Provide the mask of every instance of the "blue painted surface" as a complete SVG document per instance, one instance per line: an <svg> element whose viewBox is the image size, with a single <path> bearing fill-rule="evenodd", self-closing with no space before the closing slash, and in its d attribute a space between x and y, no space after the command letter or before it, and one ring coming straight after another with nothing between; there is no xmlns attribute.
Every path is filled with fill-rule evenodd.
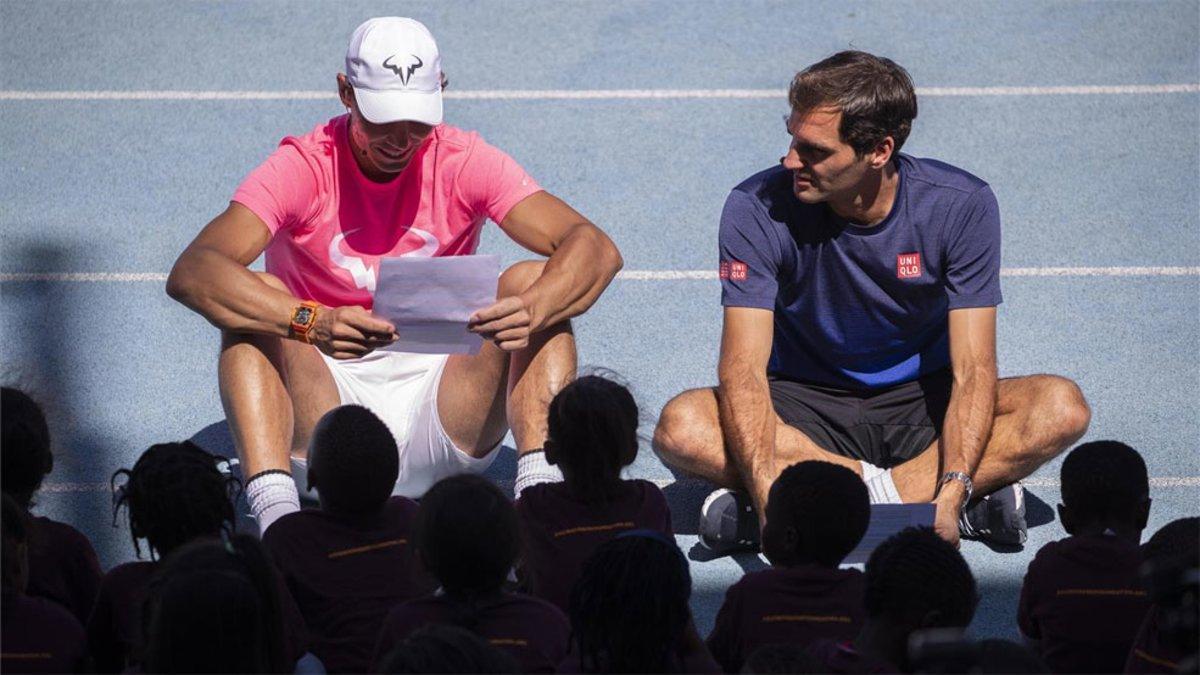
<svg viewBox="0 0 1200 675"><path fill-rule="evenodd" d="M919 86L1200 83L1200 6L1193 2L1015 3L467 3L209 3L120 3L0 2L0 89L331 89L350 30L368 15L404 11L427 21L441 42L453 88L783 88L795 68L852 45L890 55L909 68ZM0 102L0 271L163 272L204 223L222 209L237 183L287 133L301 133L340 110L330 101L262 102ZM1006 266L1200 265L1200 95L1160 95L925 98L906 151L955 163L990 181L1001 201ZM195 437L212 449L229 451L215 384L216 332L206 322L166 298L160 283L38 283L0 284L2 379L28 385L46 397L59 452L53 485L82 484L86 491L44 493L38 508L77 524L96 542L105 567L133 557L125 530L112 529L108 495L93 488L155 441ZM480 132L520 160L540 181L610 231L631 269L714 269L716 218L729 187L776 160L785 145L780 100L650 101L452 101L447 119ZM1079 380L1095 411L1089 438L1124 439L1144 452L1152 476L1200 476L1200 336L1200 277L1161 278L1005 278L999 344L1002 376L1053 371ZM582 364L608 366L632 379L649 430L671 394L714 382L720 310L714 281L618 281L578 326ZM986 590L975 625L977 634L1013 636L1016 590L1036 546L1062 535L1056 522L1035 528L1023 553L998 553L969 542L963 549ZM726 586L762 561L743 557L693 563L697 622L706 631ZM695 514L707 486L690 481L667 489L685 552L694 544ZM1196 510L1196 487L1156 488L1151 528ZM490 225L483 246L513 262L524 255ZM669 480L671 474L644 448L631 474ZM1055 488L1031 490L1050 507L1058 500ZM501 462L494 475L510 479L511 462ZM1057 478L1057 461L1036 476Z"/></svg>

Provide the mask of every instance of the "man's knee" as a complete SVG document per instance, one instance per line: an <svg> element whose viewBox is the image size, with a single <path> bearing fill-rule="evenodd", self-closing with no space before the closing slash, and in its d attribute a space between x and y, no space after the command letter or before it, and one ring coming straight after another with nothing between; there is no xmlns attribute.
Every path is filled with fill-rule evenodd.
<svg viewBox="0 0 1200 675"><path fill-rule="evenodd" d="M1078 385L1071 380L1058 376L1046 376L1046 381L1043 386L1042 414L1051 420L1061 445L1065 447L1080 439L1087 431L1091 418L1091 410Z"/></svg>
<svg viewBox="0 0 1200 675"><path fill-rule="evenodd" d="M524 292L541 276L545 266L545 261L520 261L509 267L501 274L498 285L498 297L508 297Z"/></svg>
<svg viewBox="0 0 1200 675"><path fill-rule="evenodd" d="M661 413L655 429L652 444L653 449L665 463L685 463L689 460L704 456L715 438L720 438L719 430L713 428L713 421L703 405L702 395L712 395L704 390L692 390L680 394L667 403Z"/></svg>

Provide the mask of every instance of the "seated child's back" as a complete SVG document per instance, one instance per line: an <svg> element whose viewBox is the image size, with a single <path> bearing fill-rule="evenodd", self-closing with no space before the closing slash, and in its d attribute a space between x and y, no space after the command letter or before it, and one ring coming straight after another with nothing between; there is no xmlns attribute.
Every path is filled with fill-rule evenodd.
<svg viewBox="0 0 1200 675"><path fill-rule="evenodd" d="M198 537L233 533L235 517L231 493L236 489L235 481L217 470L217 458L190 442L156 444L144 452L131 470L121 469L112 478L123 476L128 480L117 491L114 503L114 520L123 508L127 510L129 528L136 553L140 556L140 539L147 542L152 560L126 563L113 568L102 579L94 609L87 623L88 642L95 668L100 672L120 672L135 663L143 643L141 610L149 582L163 558L182 545Z"/></svg>
<svg viewBox="0 0 1200 675"><path fill-rule="evenodd" d="M31 517L28 521L29 529L28 558L30 565L25 594L51 600L69 609L81 623L86 621L92 609L102 574L94 548L84 535L69 525L44 517ZM3 484L3 492L11 496L17 505L28 512L35 494L53 467L49 429L42 409L31 397L17 389L4 387L0 395L0 426L2 430L0 442L3 464L0 474Z"/></svg>
<svg viewBox="0 0 1200 675"><path fill-rule="evenodd" d="M766 508L767 521L763 533L763 551L773 565L770 569L749 573L729 588L707 643L711 653L726 672L739 672L748 657L763 645L785 643L803 646L819 638L842 640L853 638L862 624L863 575L856 570L837 568L843 559L858 543L867 529L870 508L866 487L853 471L830 463L809 460L786 468L772 486Z"/></svg>
<svg viewBox="0 0 1200 675"><path fill-rule="evenodd" d="M410 535L418 507L411 499L389 496L398 474L398 454L394 438L382 421L363 406L343 406L328 412L316 426L309 450L309 486L318 492L321 508L291 513L274 521L263 534L262 541L302 613L310 633L312 650L330 672L365 672L370 662L380 623L394 605L430 593L437 587L433 578L419 568Z"/></svg>
<svg viewBox="0 0 1200 675"><path fill-rule="evenodd" d="M565 480L560 483L544 483L524 488L516 504L525 544L520 575L526 591L566 611L572 586L578 578L585 560L600 546L625 530L648 529L673 537L669 507L659 487L645 480L621 480L620 471L635 460L638 448L638 409L630 392L620 384L600 376L585 376L564 387L549 405L546 461L561 468Z"/></svg>
<svg viewBox="0 0 1200 675"><path fill-rule="evenodd" d="M438 594L402 603L387 615L371 662L378 668L394 647L415 631L428 623L444 623L466 628L512 656L523 672L551 672L566 653L570 629L566 616L553 605L533 597L505 592L502 587L519 552L519 534L515 510L504 494L486 479L470 473L447 478L434 485L421 501L414 534L421 563L442 584Z"/></svg>
<svg viewBox="0 0 1200 675"><path fill-rule="evenodd" d="M1070 453L1061 467L1062 502L1057 509L1064 528L1070 536L1042 547L1029 566L1020 595L1017 624L1028 639L1038 641L1041 656L1053 672L1120 672L1150 604L1138 578L1142 557L1138 544L1148 517L1150 503L1146 467L1140 455L1128 446L1111 440L1083 444Z"/></svg>

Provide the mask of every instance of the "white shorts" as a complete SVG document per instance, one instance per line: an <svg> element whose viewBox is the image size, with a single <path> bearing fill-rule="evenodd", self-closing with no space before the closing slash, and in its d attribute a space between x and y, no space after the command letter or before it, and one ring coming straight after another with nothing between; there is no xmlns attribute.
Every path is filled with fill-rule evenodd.
<svg viewBox="0 0 1200 675"><path fill-rule="evenodd" d="M392 432L399 450L399 476L392 494L418 499L435 483L445 477L462 473L483 473L498 455L499 443L482 458L475 458L456 447L443 428L436 404L438 387L448 355L375 351L359 359L340 360L321 354L332 374L338 390L341 404L359 404L374 412ZM303 495L306 488L306 461L293 459L293 474Z"/></svg>

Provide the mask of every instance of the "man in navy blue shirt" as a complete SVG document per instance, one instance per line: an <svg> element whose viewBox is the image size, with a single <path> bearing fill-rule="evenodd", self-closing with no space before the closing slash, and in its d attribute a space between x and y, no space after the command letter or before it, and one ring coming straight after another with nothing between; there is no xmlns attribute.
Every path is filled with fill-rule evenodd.
<svg viewBox="0 0 1200 675"><path fill-rule="evenodd" d="M791 84L786 128L792 142L781 164L745 179L728 197L721 219L719 245L724 320L717 387L686 391L667 403L655 434L655 448L668 465L726 487L707 499L701 521L701 539L714 548L755 544L769 486L786 466L813 458L847 466L862 475L874 503L935 502L937 532L956 544L961 532L1015 544L1025 541L1021 479L1085 434L1090 410L1075 383L1050 374L997 380L995 328L1000 292L1000 221L996 199L987 183L953 165L899 154L918 110L909 74L892 61L861 52L841 52L799 73Z"/></svg>

